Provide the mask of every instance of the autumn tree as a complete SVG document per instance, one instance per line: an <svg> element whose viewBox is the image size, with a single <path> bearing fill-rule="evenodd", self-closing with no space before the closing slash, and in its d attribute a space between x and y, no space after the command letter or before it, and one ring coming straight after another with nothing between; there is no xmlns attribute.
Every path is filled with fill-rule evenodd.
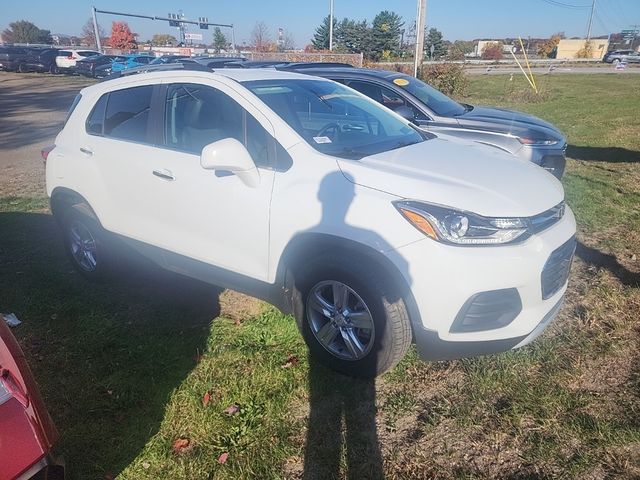
<svg viewBox="0 0 640 480"><path fill-rule="evenodd" d="M263 21L258 21L255 25L251 33L251 43L255 46L256 51L261 52L268 51L270 47L271 39L270 41L269 30L267 26Z"/></svg>
<svg viewBox="0 0 640 480"><path fill-rule="evenodd" d="M176 38L172 35L168 34L154 34L151 40L151 44L155 46L160 46L175 45L178 43Z"/></svg>
<svg viewBox="0 0 640 480"><path fill-rule="evenodd" d="M557 50L557 47L561 39L565 38L564 32L559 32L551 36L551 38L539 44L537 50L538 55L544 57L550 58L554 58Z"/></svg>
<svg viewBox="0 0 640 480"><path fill-rule="evenodd" d="M136 35L132 33L127 23L123 21L114 21L112 24L112 28L110 40L110 47L123 50L128 50L137 49Z"/></svg>
<svg viewBox="0 0 640 480"><path fill-rule="evenodd" d="M481 58L485 60L499 60L503 58L503 46L502 42L496 42L490 42L485 45L482 50L481 54Z"/></svg>
<svg viewBox="0 0 640 480"><path fill-rule="evenodd" d="M97 46L93 21L90 17L85 23L82 28L81 33L81 41L87 45L92 46ZM106 33L102 27L98 24L98 33L100 37L101 42L104 42L105 36L106 38Z"/></svg>
<svg viewBox="0 0 640 480"><path fill-rule="evenodd" d="M49 30L41 29L31 22L24 20L20 20L15 22L10 23L8 28L2 32L2 38L5 43L25 43L29 44L33 43L48 44L52 44L52 38Z"/></svg>
<svg viewBox="0 0 640 480"><path fill-rule="evenodd" d="M213 31L213 47L218 54L222 50L226 49L229 44L227 38L219 27L215 27Z"/></svg>

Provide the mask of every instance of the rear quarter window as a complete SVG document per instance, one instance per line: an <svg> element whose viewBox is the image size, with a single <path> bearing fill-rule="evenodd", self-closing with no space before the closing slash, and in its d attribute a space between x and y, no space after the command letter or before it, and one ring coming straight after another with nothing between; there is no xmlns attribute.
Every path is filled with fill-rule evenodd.
<svg viewBox="0 0 640 480"><path fill-rule="evenodd" d="M67 113L64 121L63 126L64 127L68 121L70 117L80 101L82 97L81 93L77 94L72 103Z"/></svg>

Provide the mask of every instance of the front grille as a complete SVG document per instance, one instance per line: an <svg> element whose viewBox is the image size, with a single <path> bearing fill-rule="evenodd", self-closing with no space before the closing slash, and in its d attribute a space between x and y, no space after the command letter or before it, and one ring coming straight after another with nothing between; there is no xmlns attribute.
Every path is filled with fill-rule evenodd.
<svg viewBox="0 0 640 480"><path fill-rule="evenodd" d="M572 261L576 246L576 239L573 237L551 253L542 271L541 277L542 295L543 300L548 299L561 289L567 281Z"/></svg>
<svg viewBox="0 0 640 480"><path fill-rule="evenodd" d="M529 218L531 232L537 234L548 228L560 220L564 215L566 206L564 201L550 209L539 214Z"/></svg>

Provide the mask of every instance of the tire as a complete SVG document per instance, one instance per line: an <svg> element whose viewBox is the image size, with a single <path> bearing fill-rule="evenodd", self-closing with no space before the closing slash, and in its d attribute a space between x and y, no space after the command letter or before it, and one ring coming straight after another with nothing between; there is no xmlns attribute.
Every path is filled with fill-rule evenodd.
<svg viewBox="0 0 640 480"><path fill-rule="evenodd" d="M612 62L615 66L616 65L620 63L620 59L616 58L615 59L614 58Z"/></svg>
<svg viewBox="0 0 640 480"><path fill-rule="evenodd" d="M49 69L49 73L52 74L59 74L58 69L56 64L52 64Z"/></svg>
<svg viewBox="0 0 640 480"><path fill-rule="evenodd" d="M405 303L381 268L371 268L372 261L350 254L341 255L325 255L298 269L293 276L293 308L298 326L312 355L328 367L341 373L355 377L373 378L393 368L404 356L411 343L411 326ZM334 299L334 292L347 301Z"/></svg>
<svg viewBox="0 0 640 480"><path fill-rule="evenodd" d="M63 233L64 247L75 269L86 278L93 281L103 281L109 278L115 269L116 263L108 237L107 233L101 226L90 208L85 204L77 204L68 207L63 213L60 223Z"/></svg>
<svg viewBox="0 0 640 480"><path fill-rule="evenodd" d="M23 63L19 63L17 67L17 72L20 73L26 73L25 66Z"/></svg>

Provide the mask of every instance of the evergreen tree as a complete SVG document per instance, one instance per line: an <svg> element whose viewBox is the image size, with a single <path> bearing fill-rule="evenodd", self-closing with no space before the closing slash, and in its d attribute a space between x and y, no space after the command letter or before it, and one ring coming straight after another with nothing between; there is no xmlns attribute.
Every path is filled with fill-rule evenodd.
<svg viewBox="0 0 640 480"><path fill-rule="evenodd" d="M222 50L228 47L229 43L226 37L220 28L221 27L215 27L213 33L213 47L218 54Z"/></svg>
<svg viewBox="0 0 640 480"><path fill-rule="evenodd" d="M314 36L312 40L312 44L315 49L322 50L329 50L330 18L328 15L324 19L321 25L317 27ZM335 40L336 31L337 27L337 20L334 16L333 20L334 40Z"/></svg>
<svg viewBox="0 0 640 480"><path fill-rule="evenodd" d="M372 47L371 56L375 59L385 56L393 55L398 53L400 49L400 40L401 30L404 23L401 17L395 13L386 10L377 14L373 21L372 26L371 41Z"/></svg>
<svg viewBox="0 0 640 480"><path fill-rule="evenodd" d="M444 44L443 40L443 36L441 32L436 28L431 27L426 33L424 45L425 49L425 53L432 59L437 59L447 54L447 50ZM431 48L433 45L433 53L431 56Z"/></svg>

